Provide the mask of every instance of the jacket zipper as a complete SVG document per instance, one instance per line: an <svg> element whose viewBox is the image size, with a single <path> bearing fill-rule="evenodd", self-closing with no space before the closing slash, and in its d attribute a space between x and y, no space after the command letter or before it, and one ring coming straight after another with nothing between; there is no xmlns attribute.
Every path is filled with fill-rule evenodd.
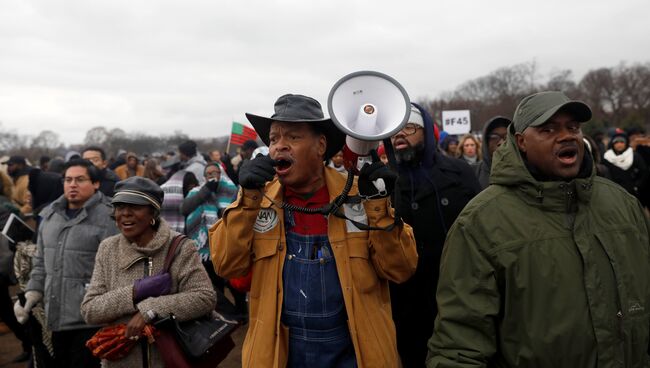
<svg viewBox="0 0 650 368"><path fill-rule="evenodd" d="M572 210L572 206L574 199L575 194L568 184L561 184L560 187L564 192L565 196L565 219L567 228L572 230L574 226L575 218L575 214Z"/></svg>
<svg viewBox="0 0 650 368"><path fill-rule="evenodd" d="M153 272L153 261L151 257L149 257L147 258L148 264L148 275L146 276L152 276Z"/></svg>

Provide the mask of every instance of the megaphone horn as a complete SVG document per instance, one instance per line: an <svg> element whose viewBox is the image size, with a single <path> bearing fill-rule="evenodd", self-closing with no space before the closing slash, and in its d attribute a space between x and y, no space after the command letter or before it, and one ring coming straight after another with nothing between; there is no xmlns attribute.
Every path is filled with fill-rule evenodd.
<svg viewBox="0 0 650 368"><path fill-rule="evenodd" d="M374 71L359 71L347 75L340 79L331 89L328 99L328 109L330 117L336 126L347 135L344 151L344 160L347 166L359 169L367 162L371 161L369 152L377 147L380 141L397 133L408 121L410 113L410 99L404 88L393 78L385 74Z"/></svg>

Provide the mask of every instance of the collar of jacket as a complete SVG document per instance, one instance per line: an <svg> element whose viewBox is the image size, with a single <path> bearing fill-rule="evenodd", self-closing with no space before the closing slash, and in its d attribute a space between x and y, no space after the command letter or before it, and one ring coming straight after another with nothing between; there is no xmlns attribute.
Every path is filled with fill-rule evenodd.
<svg viewBox="0 0 650 368"><path fill-rule="evenodd" d="M174 234L165 220L161 218L161 222L159 227L151 241L146 245L142 247L130 242L121 234L119 234L118 247L119 268L126 270L140 259L144 257L152 257L165 248ZM162 261L164 263L164 257Z"/></svg>
<svg viewBox="0 0 650 368"><path fill-rule="evenodd" d="M345 186L347 178L346 176L342 175L333 168L323 165L324 169L325 183L328 189L330 200L331 203L335 198L341 194ZM263 208L270 208L274 203L280 206L283 200L283 192L282 187L276 175L273 181L267 183L264 190L265 195L260 206ZM349 194L351 196L358 194L358 188L354 184Z"/></svg>
<svg viewBox="0 0 650 368"><path fill-rule="evenodd" d="M584 178L575 178L570 181L537 181L527 168L519 150L516 145L513 130L508 128L508 137L506 142L494 152L490 184L517 188L522 195L522 199L529 205L542 208L549 211L560 212L573 212L579 202L588 204L591 198L594 177L596 176L595 164L591 165L591 172ZM585 148L585 160L593 159Z"/></svg>
<svg viewBox="0 0 650 368"><path fill-rule="evenodd" d="M75 217L74 221L76 224L88 216L88 211L98 204L103 203L110 206L108 199L99 190L94 193L94 195L85 202L80 213ZM40 216L44 219L49 217L54 213L58 213L65 217L65 211L67 207L68 202L64 195L62 195L53 202L40 213Z"/></svg>

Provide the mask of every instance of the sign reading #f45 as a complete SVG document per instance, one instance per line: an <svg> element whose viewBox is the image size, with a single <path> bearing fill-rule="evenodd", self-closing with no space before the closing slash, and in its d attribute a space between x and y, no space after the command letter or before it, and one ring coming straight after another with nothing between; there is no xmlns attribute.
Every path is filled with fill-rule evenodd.
<svg viewBox="0 0 650 368"><path fill-rule="evenodd" d="M451 110L442 112L443 130L452 135L456 135L465 134L469 133L471 129L470 114L470 110Z"/></svg>

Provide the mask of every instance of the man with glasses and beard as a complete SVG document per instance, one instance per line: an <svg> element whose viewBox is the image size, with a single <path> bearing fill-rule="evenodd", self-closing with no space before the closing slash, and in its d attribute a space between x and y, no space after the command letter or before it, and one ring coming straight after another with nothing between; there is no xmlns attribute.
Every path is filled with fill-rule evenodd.
<svg viewBox="0 0 650 368"><path fill-rule="evenodd" d="M398 213L404 221L413 227L419 257L416 273L407 281L401 284L391 283L390 288L393 317L396 326L398 350L404 367L424 367L427 351L427 342L433 332L434 319L436 314L436 304L435 293L438 277L440 257L447 232L464 206L479 192L479 186L473 170L462 160L446 156L436 149L433 121L428 112L416 104L412 104L409 120L403 129L391 138L400 177L396 185L394 203Z"/></svg>

